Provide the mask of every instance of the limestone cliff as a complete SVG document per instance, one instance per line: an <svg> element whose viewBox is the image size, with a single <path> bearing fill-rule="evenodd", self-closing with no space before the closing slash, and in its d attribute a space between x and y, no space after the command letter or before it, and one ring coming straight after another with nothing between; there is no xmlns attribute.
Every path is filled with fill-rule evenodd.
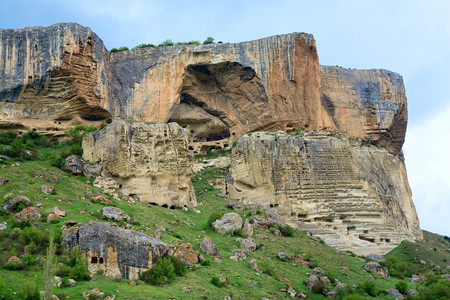
<svg viewBox="0 0 450 300"><path fill-rule="evenodd" d="M102 108L102 104L106 98L106 75L104 62L109 55L98 36L88 28L72 23L63 23L44 28L40 27L30 27L18 30L0 30L0 107L1 111L0 122L0 127L14 127L28 129L35 128L45 132L52 132L63 131L80 122L93 122L103 120L109 116L108 112Z"/></svg>
<svg viewBox="0 0 450 300"><path fill-rule="evenodd" d="M83 140L83 159L102 165L103 169L102 175L112 177L117 183L117 188L122 194L137 196L141 201L153 204L164 205L177 208L196 206L196 199L191 180L193 161L192 153L188 149L188 140L189 134L186 129L182 128L177 123L161 124L152 124L136 123L130 124L122 120L117 120L97 133L85 136Z"/></svg>
<svg viewBox="0 0 450 300"><path fill-rule="evenodd" d="M401 77L394 73L381 70L349 70L331 67L320 67L314 38L311 34L297 33L281 35L235 44L181 45L169 47L147 48L111 53L105 49L101 40L89 29L76 24L64 23L45 28L33 27L17 30L0 30L0 98L3 127L33 128L54 133L78 122L96 123L110 116L132 118L142 121L163 123L173 121L191 126L194 151L226 147L243 133L259 130L293 130L299 128L306 131L339 131L347 136L368 139L398 153L403 142L406 125L406 99Z"/></svg>
<svg viewBox="0 0 450 300"><path fill-rule="evenodd" d="M276 208L293 226L308 230L324 238L326 243L338 248L364 254L375 253L384 253L392 249L404 239L413 240L422 238L419 222L412 200L403 161L383 148L362 144L356 140L321 134L290 135L283 132L272 133L257 132L241 137L232 152L231 176L228 180L227 191L231 197L239 199L246 205L263 205Z"/></svg>

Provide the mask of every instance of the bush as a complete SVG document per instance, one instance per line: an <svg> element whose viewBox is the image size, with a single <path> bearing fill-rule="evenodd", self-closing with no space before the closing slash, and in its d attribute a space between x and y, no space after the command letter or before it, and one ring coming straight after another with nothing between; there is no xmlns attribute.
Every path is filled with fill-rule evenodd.
<svg viewBox="0 0 450 300"><path fill-rule="evenodd" d="M213 276L211 280L211 283L217 287L220 288L226 286L226 282L224 282L220 281L220 278L216 276Z"/></svg>
<svg viewBox="0 0 450 300"><path fill-rule="evenodd" d="M118 51L127 51L130 49L128 47L124 46L120 47L119 46Z"/></svg>
<svg viewBox="0 0 450 300"><path fill-rule="evenodd" d="M206 259L204 260L199 264L202 266L211 266L211 261L210 259Z"/></svg>
<svg viewBox="0 0 450 300"><path fill-rule="evenodd" d="M161 285L165 284L169 282L174 278L176 274L174 265L171 260L172 259L166 258L161 258L157 263L152 269L146 271L141 274L141 279L147 283L155 285Z"/></svg>
<svg viewBox="0 0 450 300"><path fill-rule="evenodd" d="M208 227L211 228L212 228L212 223L217 220L222 218L223 214L224 213L217 212L213 212L208 219L207 224Z"/></svg>
<svg viewBox="0 0 450 300"><path fill-rule="evenodd" d="M292 237L294 234L294 230L291 226L287 225L286 225L282 227L280 226L278 226L279 229L283 236L290 237Z"/></svg>
<svg viewBox="0 0 450 300"><path fill-rule="evenodd" d="M450 281L446 281L440 280L438 281L433 283L421 290L419 294L421 300L422 299L450 299Z"/></svg>
<svg viewBox="0 0 450 300"><path fill-rule="evenodd" d="M43 232L36 228L32 226L23 229L20 233L20 240L24 245L28 245L32 242L37 245L42 243L46 241L46 237L45 237Z"/></svg>
<svg viewBox="0 0 450 300"><path fill-rule="evenodd" d="M361 285L361 289L370 296L374 297L375 295L376 297L375 283L372 281L365 280Z"/></svg>
<svg viewBox="0 0 450 300"><path fill-rule="evenodd" d="M170 39L166 39L166 40L162 42L162 43L158 45L158 47L169 46L173 46L174 44L172 40Z"/></svg>
<svg viewBox="0 0 450 300"><path fill-rule="evenodd" d="M111 53L118 52L118 49L116 48L112 48L110 51Z"/></svg>
<svg viewBox="0 0 450 300"><path fill-rule="evenodd" d="M175 238L182 239L181 233L180 235L178 232L174 232L172 233Z"/></svg>
<svg viewBox="0 0 450 300"><path fill-rule="evenodd" d="M3 280L1 276L0 278L0 300L8 300L13 299L13 295L11 291L5 287L7 286L5 285Z"/></svg>
<svg viewBox="0 0 450 300"><path fill-rule="evenodd" d="M403 294L407 294L408 290L408 286L406 282L404 281L400 281L396 283L395 287L399 292Z"/></svg>
<svg viewBox="0 0 450 300"><path fill-rule="evenodd" d="M25 267L25 265L21 262L9 262L2 266L6 269L14 271L19 270L23 270Z"/></svg>
<svg viewBox="0 0 450 300"><path fill-rule="evenodd" d="M32 285L27 285L24 291L24 299L29 300L40 300L40 295L38 287L36 285L30 286Z"/></svg>
<svg viewBox="0 0 450 300"><path fill-rule="evenodd" d="M187 269L181 260L174 256L173 255L170 259L174 267L175 274L178 276L183 276L186 274L187 270Z"/></svg>
<svg viewBox="0 0 450 300"><path fill-rule="evenodd" d="M203 44L210 44L214 42L214 38L210 37L207 37L205 41L204 40Z"/></svg>

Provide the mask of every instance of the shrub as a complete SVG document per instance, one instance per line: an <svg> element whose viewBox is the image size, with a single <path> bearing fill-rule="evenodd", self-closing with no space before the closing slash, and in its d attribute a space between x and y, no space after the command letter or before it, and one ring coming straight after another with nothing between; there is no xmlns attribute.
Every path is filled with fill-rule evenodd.
<svg viewBox="0 0 450 300"><path fill-rule="evenodd" d="M374 297L375 295L376 297L375 283L372 281L365 280L361 285L362 290L370 296Z"/></svg>
<svg viewBox="0 0 450 300"><path fill-rule="evenodd" d="M22 211L25 207L24 203L22 202L18 202L14 204L12 208L12 209L14 212L18 212Z"/></svg>
<svg viewBox="0 0 450 300"><path fill-rule="evenodd" d="M16 138L17 137L17 133L9 131L5 132L0 133L0 144L10 145Z"/></svg>
<svg viewBox="0 0 450 300"><path fill-rule="evenodd" d="M111 53L118 52L118 49L116 48L112 48L110 51Z"/></svg>
<svg viewBox="0 0 450 300"><path fill-rule="evenodd" d="M97 269L96 275L102 276L104 274L104 270L103 269L99 269L98 271Z"/></svg>
<svg viewBox="0 0 450 300"><path fill-rule="evenodd" d="M283 226L282 228L282 226L278 226L279 229L283 236L290 237L292 237L294 234L294 230L291 226L287 225Z"/></svg>
<svg viewBox="0 0 450 300"><path fill-rule="evenodd" d="M174 232L172 233L175 238L182 239L181 233L180 235L178 232Z"/></svg>
<svg viewBox="0 0 450 300"><path fill-rule="evenodd" d="M183 276L186 274L187 270L187 269L183 263L180 259L174 256L173 255L170 259L174 267L175 274L178 276Z"/></svg>
<svg viewBox="0 0 450 300"><path fill-rule="evenodd" d="M226 286L226 282L224 282L220 281L220 278L216 276L213 276L211 279L211 283L217 287L220 288Z"/></svg>
<svg viewBox="0 0 450 300"><path fill-rule="evenodd" d="M150 284L157 285L162 285L167 283L171 281L175 276L175 268L173 262L168 258L161 258L157 263L152 269L146 271L141 274L141 280L142 280Z"/></svg>
<svg viewBox="0 0 450 300"><path fill-rule="evenodd" d="M40 295L38 287L36 285L30 286L32 285L29 285L25 287L24 294L24 299L29 300L40 300Z"/></svg>
<svg viewBox="0 0 450 300"><path fill-rule="evenodd" d="M36 253L38 249L37 248L36 244L34 242L30 242L29 244L24 247L24 249L25 253L34 254Z"/></svg>
<svg viewBox="0 0 450 300"><path fill-rule="evenodd" d="M158 47L169 46L173 46L174 44L172 40L170 39L166 39L166 40L162 42L162 43L158 45Z"/></svg>
<svg viewBox="0 0 450 300"><path fill-rule="evenodd" d="M69 155L74 155L81 156L83 154L83 150L81 145L79 144L74 144L70 146L69 151Z"/></svg>
<svg viewBox="0 0 450 300"><path fill-rule="evenodd" d="M404 281L400 281L396 283L395 287L399 292L403 294L407 294L408 290L408 286L406 282Z"/></svg>
<svg viewBox="0 0 450 300"><path fill-rule="evenodd" d="M203 44L210 44L214 42L214 38L212 37L207 37L205 41L204 40Z"/></svg>
<svg viewBox="0 0 450 300"><path fill-rule="evenodd" d="M217 212L213 212L208 219L207 224L208 227L212 228L212 223L217 220L222 218L223 214L224 213Z"/></svg>
<svg viewBox="0 0 450 300"><path fill-rule="evenodd" d="M127 51L130 49L128 47L124 46L120 47L116 50L121 51Z"/></svg>
<svg viewBox="0 0 450 300"><path fill-rule="evenodd" d="M275 277L275 272L273 266L269 263L263 263L265 264L261 264L260 267L263 272L270 276Z"/></svg>
<svg viewBox="0 0 450 300"><path fill-rule="evenodd" d="M14 271L17 270L22 270L26 267L25 266L22 262L9 262L2 266L6 269Z"/></svg>
<svg viewBox="0 0 450 300"><path fill-rule="evenodd" d="M87 263L84 258L84 261L80 260L79 264L78 262L74 267L72 267L69 273L70 278L72 278L78 281L90 280L90 274L88 270Z"/></svg>
<svg viewBox="0 0 450 300"><path fill-rule="evenodd" d="M203 266L211 266L211 261L210 259L206 259L204 260L200 263L202 267Z"/></svg>
<svg viewBox="0 0 450 300"><path fill-rule="evenodd" d="M446 281L440 280L438 281L433 283L421 290L420 295L419 293L420 299L450 299L450 281Z"/></svg>
<svg viewBox="0 0 450 300"><path fill-rule="evenodd" d="M30 226L23 229L20 233L20 240L24 245L28 245L32 242L37 245L42 244L45 239L44 234L43 232L38 229L34 227Z"/></svg>

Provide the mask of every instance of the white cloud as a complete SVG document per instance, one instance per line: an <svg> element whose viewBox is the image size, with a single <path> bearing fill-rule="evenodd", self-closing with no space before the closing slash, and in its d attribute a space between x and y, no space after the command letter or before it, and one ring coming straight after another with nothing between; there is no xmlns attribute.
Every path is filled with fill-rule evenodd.
<svg viewBox="0 0 450 300"><path fill-rule="evenodd" d="M450 148L450 104L447 107L422 123L409 126L404 149L409 180L413 194L413 199L418 213L422 228L433 232L450 236L450 156L449 152Z"/></svg>

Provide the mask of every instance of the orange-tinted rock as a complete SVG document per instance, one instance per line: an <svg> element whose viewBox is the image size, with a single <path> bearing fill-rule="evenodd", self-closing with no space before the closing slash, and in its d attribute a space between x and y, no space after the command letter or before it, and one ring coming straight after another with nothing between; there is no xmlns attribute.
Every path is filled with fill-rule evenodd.
<svg viewBox="0 0 450 300"><path fill-rule="evenodd" d="M38 220L41 216L40 212L39 211L36 207L27 207L22 210L22 211L18 213L14 216L14 220L15 222L28 221L34 221Z"/></svg>

